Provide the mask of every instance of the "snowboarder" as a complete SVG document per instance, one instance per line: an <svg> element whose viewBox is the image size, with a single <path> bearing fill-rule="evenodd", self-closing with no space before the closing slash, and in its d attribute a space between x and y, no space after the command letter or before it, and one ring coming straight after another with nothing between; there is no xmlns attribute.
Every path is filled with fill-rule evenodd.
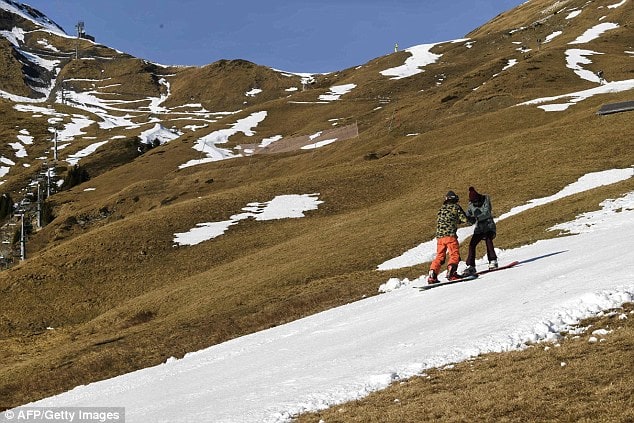
<svg viewBox="0 0 634 423"><path fill-rule="evenodd" d="M478 193L474 187L469 187L469 203L466 212L467 217L471 223L475 223L474 232L469 244L469 248L466 263L467 267L462 275L466 276L476 274L475 259L477 245L484 239L487 251L487 256L489 263L489 269L494 269L498 267L497 256L494 247L493 240L496 236L496 225L493 217L490 196L485 194Z"/></svg>
<svg viewBox="0 0 634 423"><path fill-rule="evenodd" d="M448 253L449 257L447 268L447 280L453 280L461 278L457 273L457 268L460 261L459 244L457 236L457 229L459 224L468 222L468 219L462 207L458 204L459 198L453 191L449 191L446 195L443 204L439 210L437 216L437 228L436 232L437 248L437 252L435 258L430 265L430 269L427 281L431 284L439 282L437 277Z"/></svg>

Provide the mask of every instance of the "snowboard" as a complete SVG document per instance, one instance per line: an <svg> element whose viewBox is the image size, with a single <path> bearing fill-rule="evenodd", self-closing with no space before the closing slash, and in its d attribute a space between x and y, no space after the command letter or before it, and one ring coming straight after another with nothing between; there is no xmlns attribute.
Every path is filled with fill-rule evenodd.
<svg viewBox="0 0 634 423"><path fill-rule="evenodd" d="M514 261L504 266L501 266L494 269L488 269L477 272L477 275L480 275L500 270L507 269L516 265L519 264L519 261Z"/></svg>
<svg viewBox="0 0 634 423"><path fill-rule="evenodd" d="M435 287L444 286L456 283L463 282L476 279L479 276L488 273L496 271L510 268L519 264L519 261L514 261L506 265L493 269L489 269L483 270L478 272L474 275L465 276L459 279L448 281L439 282L434 284L430 284L422 286L416 286L420 291L424 291Z"/></svg>
<svg viewBox="0 0 634 423"><path fill-rule="evenodd" d="M462 282L473 280L478 278L478 275L468 275L470 276L463 277L459 279L445 281L432 284L429 284L421 286L417 286L417 287L420 291L424 291L430 289L438 287L443 286L449 285Z"/></svg>

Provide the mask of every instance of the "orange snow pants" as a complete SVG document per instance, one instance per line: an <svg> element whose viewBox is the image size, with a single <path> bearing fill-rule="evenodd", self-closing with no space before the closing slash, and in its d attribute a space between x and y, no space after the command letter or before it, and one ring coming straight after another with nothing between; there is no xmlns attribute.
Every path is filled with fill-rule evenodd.
<svg viewBox="0 0 634 423"><path fill-rule="evenodd" d="M436 274L440 274L441 267L445 261L447 253L449 254L449 260L448 265L454 264L457 266L460 261L459 245L458 238L451 236L447 236L437 239L437 250L435 259L432 262L430 266L430 270L433 270Z"/></svg>

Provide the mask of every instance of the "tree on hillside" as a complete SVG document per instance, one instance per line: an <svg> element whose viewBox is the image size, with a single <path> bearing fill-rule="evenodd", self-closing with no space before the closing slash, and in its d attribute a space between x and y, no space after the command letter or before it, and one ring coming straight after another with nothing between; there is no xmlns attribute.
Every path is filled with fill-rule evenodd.
<svg viewBox="0 0 634 423"><path fill-rule="evenodd" d="M43 201L41 207L42 207L41 212L41 225L44 226L48 224L53 221L55 217L53 209L53 205L48 201Z"/></svg>
<svg viewBox="0 0 634 423"><path fill-rule="evenodd" d="M13 215L13 201L10 194L4 193L0 196L0 220L3 220Z"/></svg>
<svg viewBox="0 0 634 423"><path fill-rule="evenodd" d="M153 148L155 148L161 145L161 142L159 138L155 138L149 142L145 142L144 140L139 137L137 137L138 146L137 151L141 154L143 154Z"/></svg>
<svg viewBox="0 0 634 423"><path fill-rule="evenodd" d="M73 167L69 167L65 178L61 188L64 189L69 189L84 182L89 180L90 178L87 171L76 163Z"/></svg>

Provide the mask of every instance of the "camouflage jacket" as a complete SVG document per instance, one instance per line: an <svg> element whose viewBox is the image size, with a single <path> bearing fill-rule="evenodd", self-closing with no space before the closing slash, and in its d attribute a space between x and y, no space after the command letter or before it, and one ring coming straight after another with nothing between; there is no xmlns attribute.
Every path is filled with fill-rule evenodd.
<svg viewBox="0 0 634 423"><path fill-rule="evenodd" d="M459 224L468 222L467 216L461 206L455 203L445 202L441 207L438 212L436 238L440 238L448 236L457 237L457 229Z"/></svg>

